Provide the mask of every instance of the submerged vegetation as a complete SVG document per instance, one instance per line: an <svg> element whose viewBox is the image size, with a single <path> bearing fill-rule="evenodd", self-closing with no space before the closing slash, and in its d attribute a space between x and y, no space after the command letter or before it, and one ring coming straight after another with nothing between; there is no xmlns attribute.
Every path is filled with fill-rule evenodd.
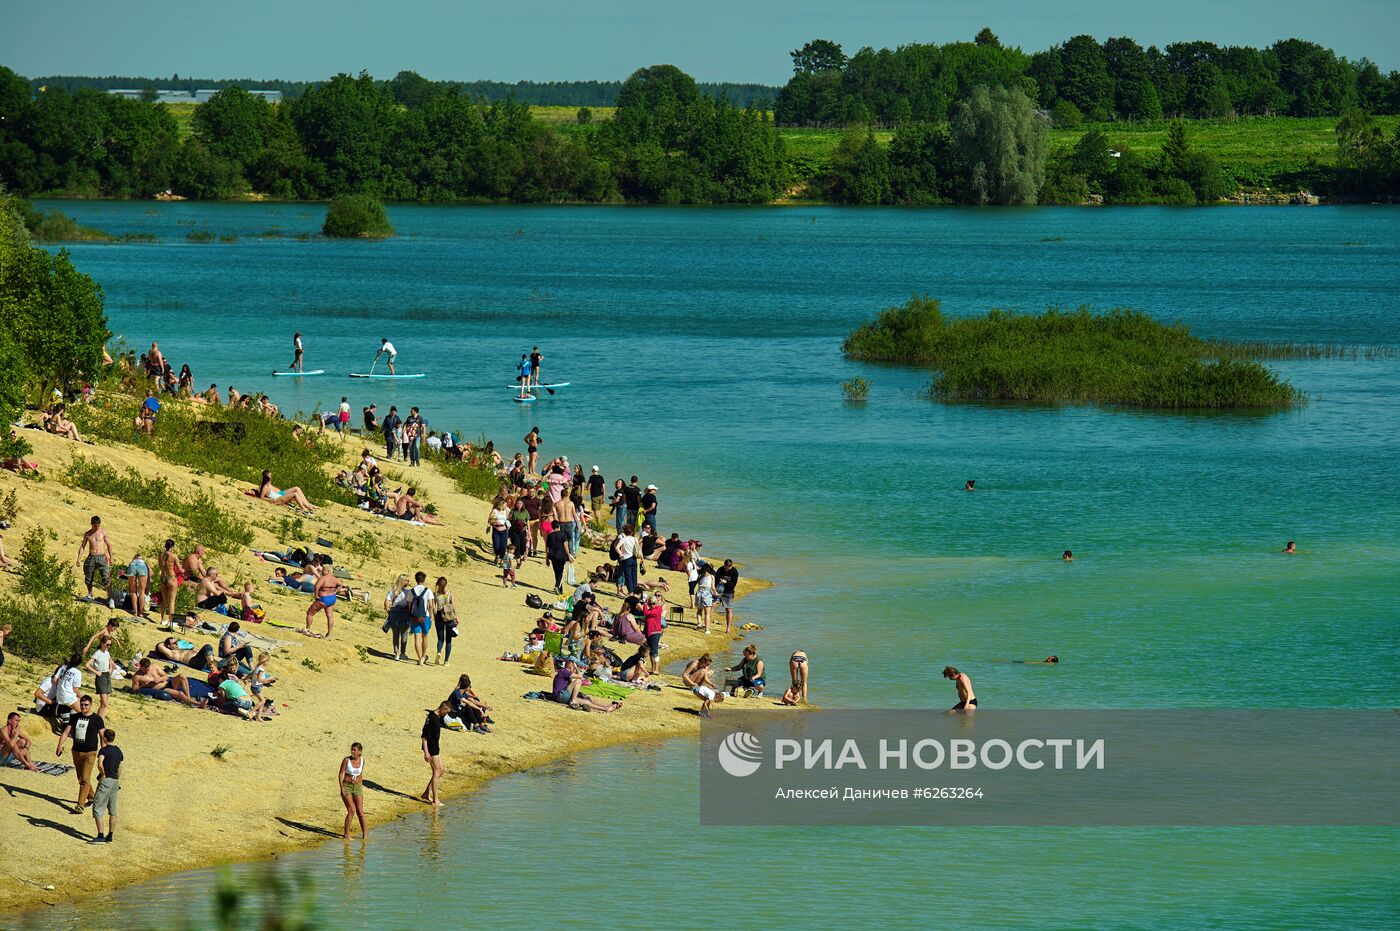
<svg viewBox="0 0 1400 931"><path fill-rule="evenodd" d="M1257 361L1261 344L1212 341L1193 336L1183 324L1165 324L1129 308L1096 313L1084 307L1071 312L1053 308L1036 316L996 310L979 319L947 320L937 299L916 296L902 306L889 309L851 333L843 343L843 352L852 359L921 365L935 369L928 395L941 400L1095 403L1153 408L1204 409L1282 408L1304 402L1304 395ZM1286 356L1281 345L1270 358L1303 358L1326 354L1323 347L1293 346Z"/></svg>

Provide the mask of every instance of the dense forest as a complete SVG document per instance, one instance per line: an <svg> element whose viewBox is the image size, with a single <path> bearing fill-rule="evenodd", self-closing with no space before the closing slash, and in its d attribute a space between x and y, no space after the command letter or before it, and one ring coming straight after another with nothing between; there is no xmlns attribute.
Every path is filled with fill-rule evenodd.
<svg viewBox="0 0 1400 931"><path fill-rule="evenodd" d="M670 65L639 70L620 87L614 119L579 126L567 136L532 119L527 105L513 99L485 104L454 88L431 83L377 82L367 75L339 75L278 106L232 86L195 109L189 136L182 140L169 108L81 87L72 94L56 87L34 96L26 79L0 67L0 181L19 194L62 193L84 196L148 197L166 190L195 199L224 199L254 193L280 198L327 198L356 191L391 200L556 202L759 203L779 196L784 177L780 143L769 113L704 95L692 78Z"/></svg>
<svg viewBox="0 0 1400 931"><path fill-rule="evenodd" d="M909 45L847 56L839 44L819 38L790 53L795 75L767 108L762 85L701 85L671 64L642 68L623 82L519 84L435 82L407 70L388 80L343 74L312 83L257 82L287 95L274 105L231 83L198 107L179 109L104 93L101 85L138 84L143 78L28 79L0 66L0 183L21 195L148 197L167 191L188 198L328 199L354 193L384 200L552 203L767 203L787 196L849 204L1215 203L1241 189L1283 184L1357 198L1390 197L1400 186L1400 75L1295 38L1257 49L1194 42L1144 48L1131 39L1078 36L1032 55L1003 45L988 28L969 42ZM1243 152L1287 151L1288 165L1261 169L1241 162L1239 145L1224 165L1212 145L1236 123L1253 127ZM1325 116L1325 152L1298 155L1276 125ZM549 103L584 101L568 124L533 119L527 100ZM1142 149L1121 128L1143 127L1157 133L1150 148ZM163 87L208 87L228 83L175 77ZM605 100L617 109L596 120L588 102Z"/></svg>
<svg viewBox="0 0 1400 931"><path fill-rule="evenodd" d="M394 87L396 96L420 94L428 86L446 91L455 88L458 94L490 103L511 98L526 105L613 107L623 86L623 81L603 81L507 82L483 80L473 81L431 81L412 71L402 71L388 83ZM204 89L242 88L280 91L285 98L300 97L307 89L325 82L288 81L277 79L219 79L182 77L177 73L168 78L128 76L89 76L59 75L31 78L30 83L35 93L61 89L71 94L83 88L105 91L119 89L150 91L169 90L188 92ZM771 106L779 91L778 87L752 83L696 82L701 94L717 99L725 98L738 107Z"/></svg>
<svg viewBox="0 0 1400 931"><path fill-rule="evenodd" d="M794 75L778 95L775 107L778 124L797 126L901 125L913 122L941 122L950 118L952 106L976 86L1018 87L1063 126L1086 120L1154 120L1166 117L1218 118L1230 115L1337 116L1353 108L1374 114L1400 114L1400 72L1382 73L1376 64L1364 59L1353 62L1316 43L1295 39L1282 40L1267 48L1223 47L1202 40L1145 48L1129 37L1116 37L1101 43L1091 36L1076 36L1052 48L1031 54L1003 45L989 29L983 29L972 42L915 44L877 50L865 47L849 58L839 44L818 38L791 53Z"/></svg>

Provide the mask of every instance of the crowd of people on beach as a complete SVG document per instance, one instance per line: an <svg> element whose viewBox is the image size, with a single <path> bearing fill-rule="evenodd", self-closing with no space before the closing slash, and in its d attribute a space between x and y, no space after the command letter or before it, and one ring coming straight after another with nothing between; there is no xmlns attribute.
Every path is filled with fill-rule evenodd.
<svg viewBox="0 0 1400 931"><path fill-rule="evenodd" d="M522 438L524 450L505 460L490 442L475 448L450 431L434 431L416 405L402 418L394 405L381 420L374 403L362 408L362 430L352 429L348 395L322 420L321 428L382 438L384 457L414 469L427 457L467 460L492 470L501 482L479 541L506 587L525 586L524 569L539 559L553 584L530 592L521 647L503 655L547 679L548 685L527 694L581 711L615 714L633 693L662 690L661 659L667 625L689 622L704 634L718 630L717 607L732 634L740 572L732 559L710 561L698 539L661 535L661 489L633 475L608 483L598 465L586 471L563 455L541 460L545 439L535 426ZM278 641L247 630L266 619L252 580L227 581L202 544L185 549L169 538L160 551L121 559L101 515L94 515L77 543L74 565L82 571L83 600L129 616L114 617L34 688L31 707L59 734L59 755L70 745L78 786L73 810L93 809L101 841L111 841L122 756L108 719L122 711L111 696L122 679L131 694L262 723L279 715L272 664ZM421 666L449 666L460 625L449 579L420 571L399 575L382 601L392 660ZM293 543L259 554L274 565L268 583L310 597L300 632L312 637L333 637L338 601L368 594L352 589L328 553ZM155 342L139 358L129 352L110 362L120 373L146 379L132 429L149 434L158 430L163 400L211 405L224 403L216 385L197 394L189 365L175 367ZM430 776L420 798L436 806L444 767L440 739L443 729L490 735L495 727L493 711L463 673L442 703L426 711L419 744ZM365 509L417 524L439 523L413 487L392 487L370 446L363 446L357 463L339 476ZM718 700L764 696L768 677L757 646L749 643L721 686L714 681L709 653L687 664L678 683L697 697L704 718ZM356 742L341 761L337 774L348 836L356 821L364 833L364 746ZM32 770L40 766L17 711L0 732L0 761ZM299 487L278 487L266 470L250 496L313 516L319 506ZM128 658L113 653L126 625L156 624L161 638ZM782 704L807 700L807 655L798 650L788 662L793 677ZM81 437L61 401L40 415L43 428L78 442ZM263 395L243 395L229 385L227 402L278 419L282 413ZM594 549L600 564L586 572L579 568L584 549ZM670 572L685 574L685 595L671 589ZM526 376L535 387L542 357L537 351ZM80 400L90 401L94 392L86 385ZM324 634L312 630L324 618Z"/></svg>

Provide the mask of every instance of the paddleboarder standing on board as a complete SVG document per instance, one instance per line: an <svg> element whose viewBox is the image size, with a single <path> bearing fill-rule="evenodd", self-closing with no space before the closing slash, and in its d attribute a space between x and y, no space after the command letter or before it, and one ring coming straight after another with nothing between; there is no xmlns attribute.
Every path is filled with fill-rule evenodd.
<svg viewBox="0 0 1400 931"><path fill-rule="evenodd" d="M539 350L539 346L534 346L529 356L532 384L536 387L540 385L540 378L541 366L543 357Z"/></svg>
<svg viewBox="0 0 1400 931"><path fill-rule="evenodd" d="M294 334L294 360L290 367L290 371L299 373L303 371L303 360L304 352L301 334L298 332Z"/></svg>
<svg viewBox="0 0 1400 931"><path fill-rule="evenodd" d="M520 397L523 398L529 397L529 388L532 377L532 366L528 354L522 354L521 360L517 365L518 374L516 379L520 385Z"/></svg>
<svg viewBox="0 0 1400 931"><path fill-rule="evenodd" d="M396 350L393 344L386 338L381 338L381 346L375 357L376 364L381 356L387 355L387 364L388 370L391 375L396 374L395 369Z"/></svg>

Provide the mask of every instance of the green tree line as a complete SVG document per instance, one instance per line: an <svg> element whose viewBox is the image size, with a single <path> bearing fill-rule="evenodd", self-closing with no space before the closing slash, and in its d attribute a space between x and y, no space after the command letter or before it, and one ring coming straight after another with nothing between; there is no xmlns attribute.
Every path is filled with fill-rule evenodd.
<svg viewBox="0 0 1400 931"><path fill-rule="evenodd" d="M619 89L615 119L580 126L566 136L532 119L527 105L514 99L485 104L449 85L376 81L368 75L337 75L278 105L235 87L224 88L194 111L190 135L182 141L174 118L165 106L81 89L71 93L55 88L33 96L28 80L0 67L0 180L19 193L148 197L167 189L194 199L223 199L254 192L280 198L327 198L354 192L399 201L500 200L530 202L756 203L771 200L782 191L785 179L781 145L769 113L706 95L692 78L670 65L636 71Z"/></svg>
<svg viewBox="0 0 1400 931"><path fill-rule="evenodd" d="M409 103L403 95L418 95L427 87L444 90L456 88L459 94L489 102L512 98L527 105L613 107L623 85L623 81L528 81L506 82L485 80L469 81L433 81L406 69L389 82L400 102ZM249 78L227 79L181 77L178 73L170 77L51 75L29 79L35 94L60 89L71 94L83 88L105 91L120 89L147 91L169 90L193 93L198 90L236 87L279 91L287 98L299 97L309 88L325 82L293 81ZM755 83L697 82L700 93L718 99L724 98L741 107L770 105L779 91L779 87Z"/></svg>
<svg viewBox="0 0 1400 931"><path fill-rule="evenodd" d="M778 94L775 109L780 126L869 125L899 126L911 122L943 122L950 117L953 105L977 86L1020 88L1063 127L1084 120L1153 120L1169 117L1215 118L1233 115L1337 116L1355 108L1371 114L1400 114L1400 72L1384 73L1369 59L1350 60L1319 44L1291 37L1261 49L1199 41L1144 47L1130 37L1112 37L1103 42L1084 34L1032 55L1002 44L989 29L983 29L972 42L912 44L877 50L867 47L848 57L838 43L816 39L791 53L794 75Z"/></svg>

